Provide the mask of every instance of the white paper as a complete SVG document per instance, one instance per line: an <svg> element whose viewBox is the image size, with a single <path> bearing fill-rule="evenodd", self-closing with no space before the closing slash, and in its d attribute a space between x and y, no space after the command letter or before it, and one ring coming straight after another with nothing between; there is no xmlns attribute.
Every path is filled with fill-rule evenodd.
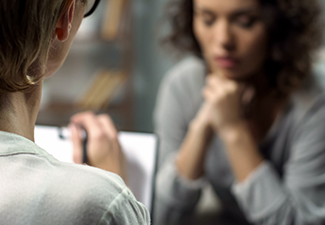
<svg viewBox="0 0 325 225"><path fill-rule="evenodd" d="M119 140L127 162L128 184L138 201L142 202L148 209L151 209L153 182L155 170L156 149L157 139L154 134L149 134L129 132L119 132ZM73 151L72 142L68 139L61 139L59 135L60 128L56 127L40 126L36 126L35 131L35 143L59 160L65 162L73 163L72 157ZM67 128L62 128L61 130L64 137L69 137L69 132Z"/></svg>

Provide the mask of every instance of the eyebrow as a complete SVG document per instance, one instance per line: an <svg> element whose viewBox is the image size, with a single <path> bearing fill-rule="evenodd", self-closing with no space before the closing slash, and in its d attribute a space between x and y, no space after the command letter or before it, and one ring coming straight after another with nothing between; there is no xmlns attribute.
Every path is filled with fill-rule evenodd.
<svg viewBox="0 0 325 225"><path fill-rule="evenodd" d="M236 10L235 11L230 13L230 17L237 17L243 15L254 13L258 10L256 7L246 7L248 8L244 8ZM216 13L210 10L203 7L199 7L197 5L194 9L194 11L200 11L200 12L212 15L216 15Z"/></svg>
<svg viewBox="0 0 325 225"><path fill-rule="evenodd" d="M232 13L231 14L232 17L237 17L242 15L253 14L251 13L255 13L259 10L255 7L248 7L250 8L246 8L240 9Z"/></svg>
<svg viewBox="0 0 325 225"><path fill-rule="evenodd" d="M200 12L212 15L216 15L215 14L213 11L206 9L202 7L195 7L194 10L195 12L200 11Z"/></svg>

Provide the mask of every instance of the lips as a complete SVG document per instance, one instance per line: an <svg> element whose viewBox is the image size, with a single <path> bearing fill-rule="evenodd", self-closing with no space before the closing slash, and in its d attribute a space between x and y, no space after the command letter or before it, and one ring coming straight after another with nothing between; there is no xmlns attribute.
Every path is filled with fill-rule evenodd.
<svg viewBox="0 0 325 225"><path fill-rule="evenodd" d="M239 64L239 62L236 58L232 57L228 57L229 56L225 57L215 57L215 61L219 67L224 68L229 68L227 69L234 68Z"/></svg>

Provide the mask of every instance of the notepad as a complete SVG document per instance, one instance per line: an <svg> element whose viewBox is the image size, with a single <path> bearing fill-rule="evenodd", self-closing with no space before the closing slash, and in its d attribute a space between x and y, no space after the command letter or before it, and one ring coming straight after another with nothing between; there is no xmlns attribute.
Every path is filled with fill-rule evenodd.
<svg viewBox="0 0 325 225"><path fill-rule="evenodd" d="M152 210L152 200L154 184L155 169L157 153L157 138L154 134L150 134L129 132L119 132L119 140L127 162L128 184L138 201L142 202L148 209ZM35 126L35 142L37 145L45 150L54 157L63 162L73 163L72 157L73 151L72 143L69 138L69 130L66 128L43 126ZM61 134L68 139L64 139L60 138L60 134Z"/></svg>

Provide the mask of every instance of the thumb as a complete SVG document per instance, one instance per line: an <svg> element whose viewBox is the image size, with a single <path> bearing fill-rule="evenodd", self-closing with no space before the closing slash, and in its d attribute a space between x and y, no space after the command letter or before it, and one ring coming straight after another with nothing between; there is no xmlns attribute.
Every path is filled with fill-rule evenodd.
<svg viewBox="0 0 325 225"><path fill-rule="evenodd" d="M252 101L255 95L255 89L252 87L248 87L250 88L246 88L243 92L242 99L242 104L245 105L249 105Z"/></svg>
<svg viewBox="0 0 325 225"><path fill-rule="evenodd" d="M252 87L247 87L249 88L244 89L242 95L241 103L242 107L242 116L247 119L251 118L252 114L253 106L254 108L254 103L256 99L254 98L256 94L255 91L256 90Z"/></svg>
<svg viewBox="0 0 325 225"><path fill-rule="evenodd" d="M73 161L78 164L82 164L83 152L82 140L80 136L80 131L75 124L70 124L69 127L69 129L71 133L71 139L73 146Z"/></svg>

